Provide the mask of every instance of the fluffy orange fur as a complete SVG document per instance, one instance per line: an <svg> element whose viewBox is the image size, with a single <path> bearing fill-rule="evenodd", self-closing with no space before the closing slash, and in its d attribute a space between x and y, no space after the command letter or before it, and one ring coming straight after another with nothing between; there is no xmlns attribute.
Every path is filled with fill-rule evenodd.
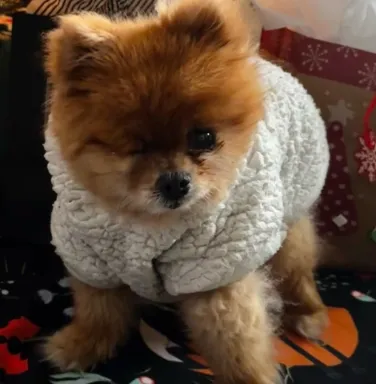
<svg viewBox="0 0 376 384"><path fill-rule="evenodd" d="M131 220L142 220L149 225L156 224L172 225L181 212L196 204L215 205L226 194L234 179L239 162L248 151L256 124L263 116L263 92L254 66L249 58L254 52L248 25L242 17L242 6L234 0L180 0L168 6L160 6L158 13L151 17L132 20L111 20L95 14L70 15L60 18L60 27L48 35L46 47L46 68L52 88L51 109L54 131L63 156L74 178L95 195L107 209ZM284 245L270 263L269 272L259 271L232 285L210 292L189 296L179 304L182 316L198 349L210 363L219 384L272 384L279 377L272 342L275 326L272 314L278 302L269 274L277 278L279 290L286 302L295 304L286 306L286 324L307 337L316 337L325 325L326 313L315 287L313 272L318 251L317 239L311 219L305 218L291 228ZM135 313L135 296L125 287L112 290L97 290L73 279L75 303L75 316L71 324L51 337L45 347L47 357L62 369L84 369L111 356L117 344L125 339ZM158 175L167 171L188 172L192 178L193 192L179 209L171 210L161 205L153 192ZM187 148L187 136L193 127L210 127L217 135L216 147L211 151L193 155Z"/></svg>

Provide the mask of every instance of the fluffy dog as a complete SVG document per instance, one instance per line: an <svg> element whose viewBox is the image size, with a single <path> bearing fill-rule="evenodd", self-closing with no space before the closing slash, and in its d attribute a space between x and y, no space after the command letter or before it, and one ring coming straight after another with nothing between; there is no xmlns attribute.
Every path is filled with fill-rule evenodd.
<svg viewBox="0 0 376 384"><path fill-rule="evenodd" d="M45 348L48 357L61 369L82 369L112 356L117 344L125 341L136 314L139 297L153 301L175 302L198 350L204 355L215 374L218 384L273 384L279 376L273 348L276 315L285 301L284 324L307 337L318 337L326 323L326 310L316 290L313 273L318 253L318 240L309 214L323 187L328 165L328 150L324 124L311 98L297 81L279 68L259 58L248 25L242 17L242 7L232 0L182 0L163 7L152 17L130 20L111 20L95 14L70 15L61 18L59 27L48 35L46 68L52 88L49 122L46 131L46 155L57 199L53 209L51 226L54 244L72 277L76 313L72 323L51 337Z"/></svg>

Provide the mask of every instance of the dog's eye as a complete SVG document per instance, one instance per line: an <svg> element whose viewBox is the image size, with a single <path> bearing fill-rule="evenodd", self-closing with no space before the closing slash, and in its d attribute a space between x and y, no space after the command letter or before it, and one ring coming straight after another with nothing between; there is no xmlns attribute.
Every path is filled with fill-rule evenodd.
<svg viewBox="0 0 376 384"><path fill-rule="evenodd" d="M131 156L141 155L147 153L149 150L149 148L145 142L141 141L136 143L134 146L130 147L125 146L120 143L117 145L107 143L100 139L96 138L91 138L88 140L88 144L96 146L108 151L113 155L116 155L120 157Z"/></svg>
<svg viewBox="0 0 376 384"><path fill-rule="evenodd" d="M148 150L150 149L147 143L143 141L140 141L135 147L128 152L128 155L134 156L139 155L145 154L150 151Z"/></svg>
<svg viewBox="0 0 376 384"><path fill-rule="evenodd" d="M146 151L142 149L134 149L136 150L132 150L127 153L130 156L134 156L141 155L146 153Z"/></svg>
<svg viewBox="0 0 376 384"><path fill-rule="evenodd" d="M200 152L211 151L215 148L216 144L216 137L215 133L211 130L202 128L195 128L188 133L187 142L188 140L188 150L192 152Z"/></svg>
<svg viewBox="0 0 376 384"><path fill-rule="evenodd" d="M104 141L98 138L94 137L90 137L87 141L87 144L96 146L101 147L106 147L107 145Z"/></svg>

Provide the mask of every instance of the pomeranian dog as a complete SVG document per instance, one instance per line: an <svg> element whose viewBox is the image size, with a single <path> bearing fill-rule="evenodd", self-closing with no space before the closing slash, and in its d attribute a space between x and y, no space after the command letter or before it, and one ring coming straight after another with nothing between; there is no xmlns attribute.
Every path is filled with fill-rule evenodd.
<svg viewBox="0 0 376 384"><path fill-rule="evenodd" d="M273 346L273 337L283 301L283 325L308 338L317 338L327 323L326 310L316 289L313 273L319 251L319 243L310 214L324 184L328 165L328 150L324 124L311 98L297 80L272 64L259 58L239 2L231 0L181 0L160 6L155 15L129 20L113 20L94 14L67 15L61 18L59 27L48 35L46 46L46 68L51 86L50 117L46 130L46 155L57 199L53 209L51 227L54 244L72 277L75 311L73 322L49 338L45 348L46 356L62 370L83 369L111 357L119 343L125 342L136 316L139 299L175 303L197 349L207 360L215 375L217 384L272 384L278 380L278 366Z"/></svg>

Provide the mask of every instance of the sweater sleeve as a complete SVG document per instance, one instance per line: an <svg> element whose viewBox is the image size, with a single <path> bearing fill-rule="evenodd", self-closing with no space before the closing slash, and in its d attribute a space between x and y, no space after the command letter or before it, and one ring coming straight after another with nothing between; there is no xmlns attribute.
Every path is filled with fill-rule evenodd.
<svg viewBox="0 0 376 384"><path fill-rule="evenodd" d="M278 136L283 155L279 177L281 181L283 190L284 222L288 225L299 219L303 215L307 215L314 204L318 199L324 184L329 163L329 151L326 134L326 128L320 112L312 98L298 79L269 62L260 59L259 64L260 73L264 79L267 92L266 121L269 115L282 123L271 127L268 120L269 128L273 129Z"/></svg>
<svg viewBox="0 0 376 384"><path fill-rule="evenodd" d="M54 206L51 219L51 224L52 242L56 249L56 253L61 257L65 266L70 274L79 280L94 287L101 288L113 288L122 284L120 279L112 272L106 262L102 260L93 250L87 238L79 231L75 230L75 226L69 219L68 214L60 203L58 198Z"/></svg>
<svg viewBox="0 0 376 384"><path fill-rule="evenodd" d="M281 169L281 177L285 194L284 198L285 212L285 219L287 223L296 221L303 215L308 214L312 207L317 201L324 185L329 164L329 151L326 133L326 128L320 112L316 106L313 99L304 88L302 84L293 78L288 94L288 98L292 107L291 110L290 122L288 139L286 145L286 160Z"/></svg>

